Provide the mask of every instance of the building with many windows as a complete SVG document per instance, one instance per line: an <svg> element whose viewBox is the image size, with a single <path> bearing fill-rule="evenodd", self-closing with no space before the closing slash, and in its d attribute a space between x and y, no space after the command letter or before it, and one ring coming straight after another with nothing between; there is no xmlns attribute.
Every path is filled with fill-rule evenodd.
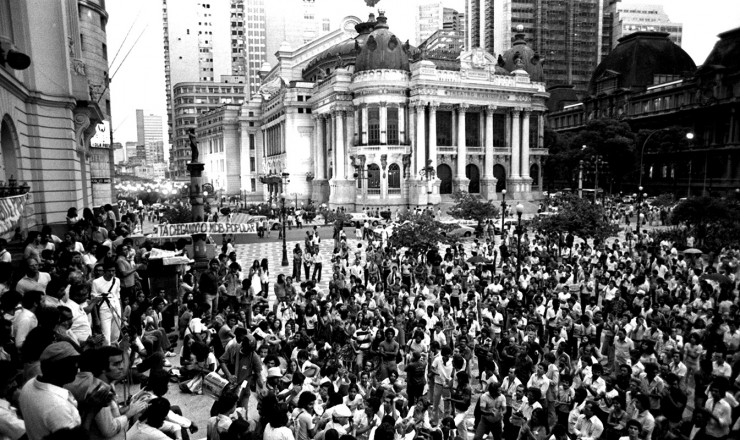
<svg viewBox="0 0 740 440"><path fill-rule="evenodd" d="M612 29L618 0L466 0L466 47L480 47L494 55L502 54L511 44L513 35L520 31L542 61L547 87L565 84L574 85L577 90L585 90L593 70L610 51L612 44Z"/></svg>
<svg viewBox="0 0 740 440"><path fill-rule="evenodd" d="M220 82L186 82L176 84L173 91L174 111L174 133L173 154L170 159L170 172L172 177L178 179L186 179L188 175L186 165L191 159L191 152L188 133L190 129L196 129L200 116L225 104L242 104L245 100L245 85L242 77L222 77Z"/></svg>
<svg viewBox="0 0 740 440"><path fill-rule="evenodd" d="M442 2L436 2L421 4L418 7L418 13L416 19L416 41L420 44L426 40L435 33L440 30L459 34L461 38L464 36L464 29L465 19L464 15L452 8L445 7Z"/></svg>
<svg viewBox="0 0 740 440"><path fill-rule="evenodd" d="M455 56L438 65L391 32L383 13L376 19L372 14L366 23L354 17L346 17L340 28L299 48L277 51L278 64L264 74L259 96L242 105L238 122L242 146L241 167L250 158L249 173L241 172L242 186L268 201L283 193L301 201L311 200L351 210L361 206L409 207L448 202L453 190L460 189L494 200L504 187L513 198L536 198L542 181L543 135L546 94L541 65L531 62L533 52L520 37L502 56L502 64L479 48ZM219 131L210 125L199 128L199 142L209 139L207 130Z"/></svg>
<svg viewBox="0 0 740 440"><path fill-rule="evenodd" d="M614 18L612 37L612 45L616 46L620 38L638 31L667 32L671 41L680 46L682 41L682 34L683 24L671 22L662 5L640 4L629 3L631 4L619 4L617 7L617 12Z"/></svg>
<svg viewBox="0 0 740 440"><path fill-rule="evenodd" d="M689 55L674 42L666 32L636 32L621 38L617 46L595 71L589 86L587 99L567 105L549 115L548 122L555 131L578 131L590 120L602 118L614 118L628 122L634 132L643 131L644 136L638 137L638 148L644 152L641 183L650 194L669 192L681 197L692 195L730 195L740 186L740 106L736 98L740 91L740 82L736 73L740 68L740 28L723 32L702 66L697 69ZM684 133L692 133L692 139L686 139ZM636 188L640 180L636 179L632 183Z"/></svg>
<svg viewBox="0 0 740 440"><path fill-rule="evenodd" d="M137 109L136 112L137 138L138 145L144 145L146 149L146 160L151 164L164 162L164 142L162 124L162 117L154 114L145 115L143 110Z"/></svg>

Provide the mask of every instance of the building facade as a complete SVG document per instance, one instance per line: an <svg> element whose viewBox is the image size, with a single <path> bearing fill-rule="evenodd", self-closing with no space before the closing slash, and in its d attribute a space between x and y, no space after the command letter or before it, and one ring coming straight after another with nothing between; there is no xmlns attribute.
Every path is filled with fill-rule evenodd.
<svg viewBox="0 0 740 440"><path fill-rule="evenodd" d="M455 9L446 7L440 2L431 2L433 3L419 4L416 19L416 40L417 44L421 44L438 31L443 30L449 33L459 33L461 39L464 35L464 24L465 20L464 15L459 13Z"/></svg>
<svg viewBox="0 0 740 440"><path fill-rule="evenodd" d="M92 151L90 142L100 124L110 117L107 84L107 63L105 59L105 24L108 18L102 0L48 2L37 0L0 1L0 43L6 62L0 65L0 179L5 187L12 180L20 184L27 181L31 191L20 211L3 219L3 235L8 227L18 223L26 229L45 223L64 223L68 207L81 208L112 202L112 151L109 144ZM30 55L30 65L25 63L22 54Z"/></svg>
<svg viewBox="0 0 740 440"><path fill-rule="evenodd" d="M201 115L225 104L242 104L245 99L245 85L242 76L236 81L232 78L222 78L222 82L209 83L205 82L188 82L176 84L173 91L174 105L174 133L173 154L170 159L170 172L172 177L176 179L186 179L188 175L186 165L191 160L191 153L188 134L189 130L197 128L198 119Z"/></svg>
<svg viewBox="0 0 740 440"><path fill-rule="evenodd" d="M277 53L278 64L264 75L259 95L242 106L239 116L241 152L255 148L255 168L249 168L251 174L241 172L243 188L250 188L264 200L274 200L280 193L301 201L311 200L351 210L364 206L405 208L449 201L453 190L461 189L494 200L504 187L513 198L529 199L538 196L542 172L544 116L546 94L541 65L531 62L534 53L521 39L503 54L503 66L481 49L472 49L437 66L414 47L404 45L390 30L382 12L376 21L373 16L366 22L347 16L339 29L295 50L282 50ZM209 137L201 132L199 141ZM256 176L256 189L250 184Z"/></svg>
<svg viewBox="0 0 740 440"><path fill-rule="evenodd" d="M523 32L526 40L543 60L543 67L548 87L564 84L574 85L578 90L585 90L590 79L591 72L611 49L613 22L619 0L466 0L467 33L466 38L467 47L480 47L495 55L502 53L511 45L513 34Z"/></svg>
<svg viewBox="0 0 740 440"><path fill-rule="evenodd" d="M668 33L638 32L623 37L610 56L605 59L596 70L590 85L588 98L578 103L568 105L550 114L548 120L551 128L557 131L578 131L590 120L601 118L615 118L627 122L635 132L643 131L638 144L644 164L632 183L635 188L640 182L650 194L672 193L678 197L693 195L734 195L740 184L740 106L735 98L740 92L740 82L736 74L740 69L740 27L723 33L702 66L697 69L689 55L673 42ZM692 140L685 137L686 133L694 134Z"/></svg>
<svg viewBox="0 0 740 440"><path fill-rule="evenodd" d="M620 38L638 31L665 32L669 33L669 37L676 45L680 46L682 42L682 34L683 24L671 22L662 5L640 4L618 4L616 16L615 14L612 36L612 46L616 46Z"/></svg>
<svg viewBox="0 0 740 440"><path fill-rule="evenodd" d="M136 109L137 139L138 144L146 146L146 160L151 164L164 162L164 143L162 117L154 114L145 115L142 109Z"/></svg>

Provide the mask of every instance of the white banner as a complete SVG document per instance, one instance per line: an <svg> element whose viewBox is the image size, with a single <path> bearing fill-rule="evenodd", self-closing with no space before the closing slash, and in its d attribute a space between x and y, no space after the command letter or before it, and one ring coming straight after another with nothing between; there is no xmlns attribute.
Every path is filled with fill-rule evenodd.
<svg viewBox="0 0 740 440"><path fill-rule="evenodd" d="M223 223L202 222L198 223L167 224L155 226L154 235L162 237L191 235L196 234L254 234L257 232L255 223Z"/></svg>
<svg viewBox="0 0 740 440"><path fill-rule="evenodd" d="M0 198L0 235L1 235L14 230L22 214L25 201L26 202L27 194L13 196Z"/></svg>

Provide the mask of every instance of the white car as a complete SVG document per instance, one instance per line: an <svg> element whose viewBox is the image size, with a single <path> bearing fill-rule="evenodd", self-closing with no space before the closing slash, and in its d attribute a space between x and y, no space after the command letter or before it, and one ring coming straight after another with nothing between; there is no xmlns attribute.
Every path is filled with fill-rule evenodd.
<svg viewBox="0 0 740 440"><path fill-rule="evenodd" d="M350 218L349 223L354 226L362 226L367 221L371 226L375 227L380 224L385 222L384 219L376 217L370 216L363 212L357 213L348 213Z"/></svg>

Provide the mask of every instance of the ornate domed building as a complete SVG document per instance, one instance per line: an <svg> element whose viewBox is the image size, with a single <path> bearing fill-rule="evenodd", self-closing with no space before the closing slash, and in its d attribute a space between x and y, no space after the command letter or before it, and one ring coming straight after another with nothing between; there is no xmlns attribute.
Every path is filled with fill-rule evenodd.
<svg viewBox="0 0 740 440"><path fill-rule="evenodd" d="M440 59L417 49L391 31L388 18L381 11L376 18L372 13L367 21L348 16L338 30L294 50L280 50L277 54L278 64L264 72L261 92L241 108L241 127L243 147L241 160L243 188L249 188L249 180L259 179L254 191L262 191L265 200L284 192L297 202L307 199L352 211L364 207L408 207L446 202L457 188L492 199L506 187L510 198L534 199L541 187L544 119L546 94L539 59L521 38L499 59L479 48Z"/></svg>

